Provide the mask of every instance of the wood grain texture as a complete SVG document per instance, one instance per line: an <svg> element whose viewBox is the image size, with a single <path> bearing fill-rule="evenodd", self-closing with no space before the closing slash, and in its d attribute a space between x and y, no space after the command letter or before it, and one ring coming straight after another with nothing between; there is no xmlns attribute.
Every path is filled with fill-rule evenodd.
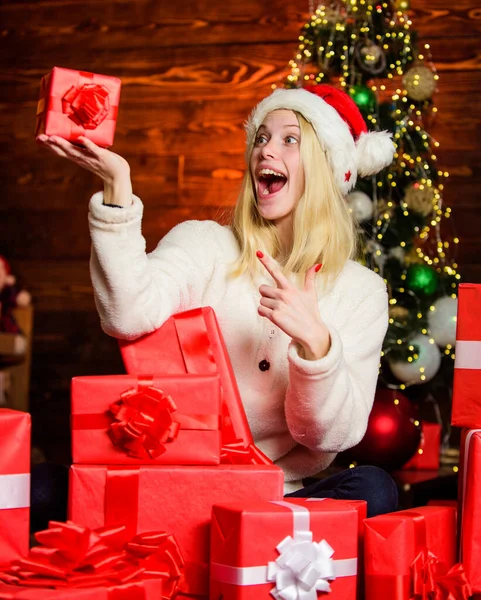
<svg viewBox="0 0 481 600"><path fill-rule="evenodd" d="M40 78L55 65L121 76L123 87L114 150L127 158L131 166L134 190L145 203L144 233L149 251L170 228L184 219L215 219L227 223L244 172L244 123L253 105L286 77L288 61L294 56L301 27L307 19L308 2L243 0L162 2L152 0L5 0L0 3L0 173L2 184L0 211L0 252L8 255L18 276L31 289L36 307L33 350L32 406L39 419L48 405L68 411L69 380L73 375L120 372L122 368L116 342L102 332L94 305L88 270L89 242L87 218L89 197L102 186L95 177L45 152L34 143L33 134ZM430 44L433 60L440 77L436 99L438 115L429 132L441 143L437 153L440 168L451 172L445 186L445 203L453 208L453 224L461 240L456 256L465 280L481 281L481 220L478 197L481 186L481 44L481 10L475 1L412 0L411 19L421 40Z"/></svg>

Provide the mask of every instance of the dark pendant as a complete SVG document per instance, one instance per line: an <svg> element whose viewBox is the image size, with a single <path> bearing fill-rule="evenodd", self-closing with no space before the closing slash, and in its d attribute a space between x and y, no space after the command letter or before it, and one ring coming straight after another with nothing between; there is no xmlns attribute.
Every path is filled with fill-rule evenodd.
<svg viewBox="0 0 481 600"><path fill-rule="evenodd" d="M260 361L258 366L261 371L265 371L269 370L270 366L270 364L267 360L263 359L265 360Z"/></svg>

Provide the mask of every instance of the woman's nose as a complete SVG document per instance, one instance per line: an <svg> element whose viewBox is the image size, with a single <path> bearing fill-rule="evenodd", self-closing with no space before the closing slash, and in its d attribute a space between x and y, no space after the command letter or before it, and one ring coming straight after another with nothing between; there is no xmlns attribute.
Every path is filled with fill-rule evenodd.
<svg viewBox="0 0 481 600"><path fill-rule="evenodd" d="M264 158L274 158L276 154L276 149L275 142L271 139L270 139L262 146L261 155Z"/></svg>

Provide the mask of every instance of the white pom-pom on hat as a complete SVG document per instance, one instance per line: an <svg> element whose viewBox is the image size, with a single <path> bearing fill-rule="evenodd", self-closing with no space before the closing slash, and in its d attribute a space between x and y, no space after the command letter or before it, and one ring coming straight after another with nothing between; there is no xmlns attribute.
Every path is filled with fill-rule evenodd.
<svg viewBox="0 0 481 600"><path fill-rule="evenodd" d="M254 143L257 131L267 115L274 110L285 109L292 110L302 115L313 127L321 146L325 150L339 188L342 194L346 195L355 185L358 173L362 176L373 175L391 163L395 150L390 133L384 131L378 132L369 132L356 103L344 92L328 85L316 85L305 89L278 89L259 103L252 112L246 125L248 150Z"/></svg>

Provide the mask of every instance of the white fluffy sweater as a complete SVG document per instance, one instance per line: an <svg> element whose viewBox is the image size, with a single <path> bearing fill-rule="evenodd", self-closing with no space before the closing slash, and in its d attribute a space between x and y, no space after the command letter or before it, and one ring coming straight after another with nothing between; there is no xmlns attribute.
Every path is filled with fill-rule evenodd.
<svg viewBox="0 0 481 600"><path fill-rule="evenodd" d="M125 208L115 208L102 205L103 195L100 191L91 198L89 219L92 242L91 271L96 303L105 332L117 338L133 339L159 328L172 314L199 306L211 306L215 311L223 333L255 443L285 472L286 493L300 487L300 479L322 471L330 464L338 452L355 445L364 435L375 392L382 342L387 328L388 310L386 287L379 275L349 260L329 291L319 295L319 311L330 332L331 346L327 355L318 361L306 361L299 356L296 345L286 334L258 315L260 283L274 284L267 274L254 285L248 276L228 277L228 270L239 254L238 245L230 229L211 221L188 221L175 226L149 255L145 251L145 241L141 232L142 202L134 196L132 206ZM261 360L268 360L270 368L264 372L258 368Z"/></svg>

